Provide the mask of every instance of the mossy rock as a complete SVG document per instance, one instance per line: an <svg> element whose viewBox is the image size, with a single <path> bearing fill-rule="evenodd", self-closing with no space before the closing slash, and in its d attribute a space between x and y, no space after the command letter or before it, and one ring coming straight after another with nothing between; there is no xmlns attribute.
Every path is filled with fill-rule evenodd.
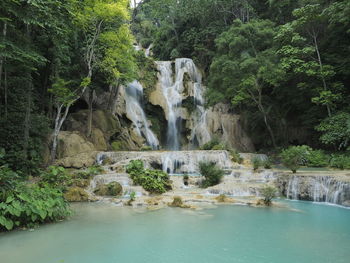
<svg viewBox="0 0 350 263"><path fill-rule="evenodd" d="M88 201L89 194L88 196L88 194L83 188L79 187L71 187L64 193L64 197L67 201L72 202L81 202Z"/></svg>
<svg viewBox="0 0 350 263"><path fill-rule="evenodd" d="M173 201L173 202L168 205L171 207L175 207L186 208L190 208L190 206L184 204L182 198L179 196L174 196Z"/></svg>
<svg viewBox="0 0 350 263"><path fill-rule="evenodd" d="M73 179L73 184L75 187L86 188L90 183L90 179L89 179L75 178L77 179Z"/></svg>
<svg viewBox="0 0 350 263"><path fill-rule="evenodd" d="M117 182L111 182L111 183L104 185L99 185L94 191L95 194L101 196L118 196L122 194L123 190L121 184Z"/></svg>

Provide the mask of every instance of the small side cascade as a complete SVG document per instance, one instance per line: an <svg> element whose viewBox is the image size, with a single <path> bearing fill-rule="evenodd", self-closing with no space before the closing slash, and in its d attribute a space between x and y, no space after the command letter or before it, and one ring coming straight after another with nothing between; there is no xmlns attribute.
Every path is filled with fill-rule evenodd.
<svg viewBox="0 0 350 263"><path fill-rule="evenodd" d="M332 176L292 176L288 181L286 192L286 197L290 199L299 200L307 200L317 202L325 202L335 204L344 205L344 203L350 201L350 182L343 181L339 180Z"/></svg>
<svg viewBox="0 0 350 263"><path fill-rule="evenodd" d="M126 113L133 123L136 131L138 135L145 138L149 146L151 146L154 150L159 148L159 142L155 134L151 130L147 119L144 111L142 107L143 86L136 80L129 84L125 88Z"/></svg>
<svg viewBox="0 0 350 263"><path fill-rule="evenodd" d="M118 182L123 188L123 195L124 197L128 197L132 192L136 192L136 196L142 196L144 191L141 187L131 185L133 184L128 174L118 173L106 173L108 174L103 174L94 176L93 178L90 182L90 184L87 190L92 194L93 194L94 190L100 185L104 185L108 184L112 182Z"/></svg>

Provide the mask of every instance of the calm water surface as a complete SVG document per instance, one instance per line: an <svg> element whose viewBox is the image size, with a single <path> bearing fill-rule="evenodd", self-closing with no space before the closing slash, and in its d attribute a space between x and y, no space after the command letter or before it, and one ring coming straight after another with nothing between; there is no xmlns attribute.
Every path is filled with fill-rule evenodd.
<svg viewBox="0 0 350 263"><path fill-rule="evenodd" d="M254 208L243 206L224 206L214 209L199 211L169 208L151 212L145 212L99 204L84 204L72 206L77 213L70 220L56 224L46 225L32 231L18 231L0 235L0 263L135 263L215 263L227 262L234 263L333 263L350 263L350 210L342 208L302 202L287 202L289 206L298 210L270 208Z"/></svg>

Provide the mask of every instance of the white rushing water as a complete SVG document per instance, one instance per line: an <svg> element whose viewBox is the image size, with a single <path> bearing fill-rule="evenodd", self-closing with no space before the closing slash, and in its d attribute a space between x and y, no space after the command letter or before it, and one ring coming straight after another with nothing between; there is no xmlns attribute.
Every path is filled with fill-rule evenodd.
<svg viewBox="0 0 350 263"><path fill-rule="evenodd" d="M194 127L193 127L190 140L193 141L196 139L201 145L210 140L210 134L207 128L206 119L206 111L204 107L203 89L202 82L202 76L192 60L187 58L180 58L175 60L175 72L173 72L172 66L172 62L168 61L160 61L156 62L160 75L159 80L164 98L166 102L167 108L166 117L168 122L167 135L167 148L170 150L180 150L181 148L180 142L181 128L181 113L180 108L184 99L186 99L188 95L193 96L193 102L196 107L196 111L193 113L194 123ZM185 90L184 83L184 78L186 72L193 84L192 90Z"/></svg>
<svg viewBox="0 0 350 263"><path fill-rule="evenodd" d="M143 137L147 140L148 145L152 147L152 149L159 149L159 142L157 138L150 128L149 124L142 106L143 88L141 84L137 81L133 81L132 83L128 84L125 89L126 93L125 95L126 109L127 114L129 118L133 123L136 131L138 135Z"/></svg>
<svg viewBox="0 0 350 263"><path fill-rule="evenodd" d="M121 151L118 152L102 152L97 155L97 163L102 164L104 159L108 159L115 166L125 166L132 160L142 160L146 168L156 167L170 174L199 174L199 162L215 162L219 168L226 170L231 170L233 167L228 151L167 151L161 152L162 151L135 152L131 151L127 152Z"/></svg>
<svg viewBox="0 0 350 263"><path fill-rule="evenodd" d="M341 204L348 199L350 190L350 183L338 180L331 176L315 176L304 178L298 176L294 176L289 179L287 187L286 196L287 198L297 200L308 200L316 202L324 202L336 204Z"/></svg>

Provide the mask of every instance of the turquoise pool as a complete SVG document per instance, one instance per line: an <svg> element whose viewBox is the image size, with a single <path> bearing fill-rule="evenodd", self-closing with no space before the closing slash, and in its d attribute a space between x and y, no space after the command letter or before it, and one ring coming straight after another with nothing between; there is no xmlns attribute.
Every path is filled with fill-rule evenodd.
<svg viewBox="0 0 350 263"><path fill-rule="evenodd" d="M82 204L72 206L76 213L70 220L55 224L46 225L32 231L18 231L0 234L0 263L134 263L138 262L147 263L219 263L223 262L242 263L350 263L350 210L342 208L303 202L285 202L295 210L276 208L255 208L244 206L223 206L219 208L199 211L171 208L149 212L144 212L102 204Z"/></svg>

